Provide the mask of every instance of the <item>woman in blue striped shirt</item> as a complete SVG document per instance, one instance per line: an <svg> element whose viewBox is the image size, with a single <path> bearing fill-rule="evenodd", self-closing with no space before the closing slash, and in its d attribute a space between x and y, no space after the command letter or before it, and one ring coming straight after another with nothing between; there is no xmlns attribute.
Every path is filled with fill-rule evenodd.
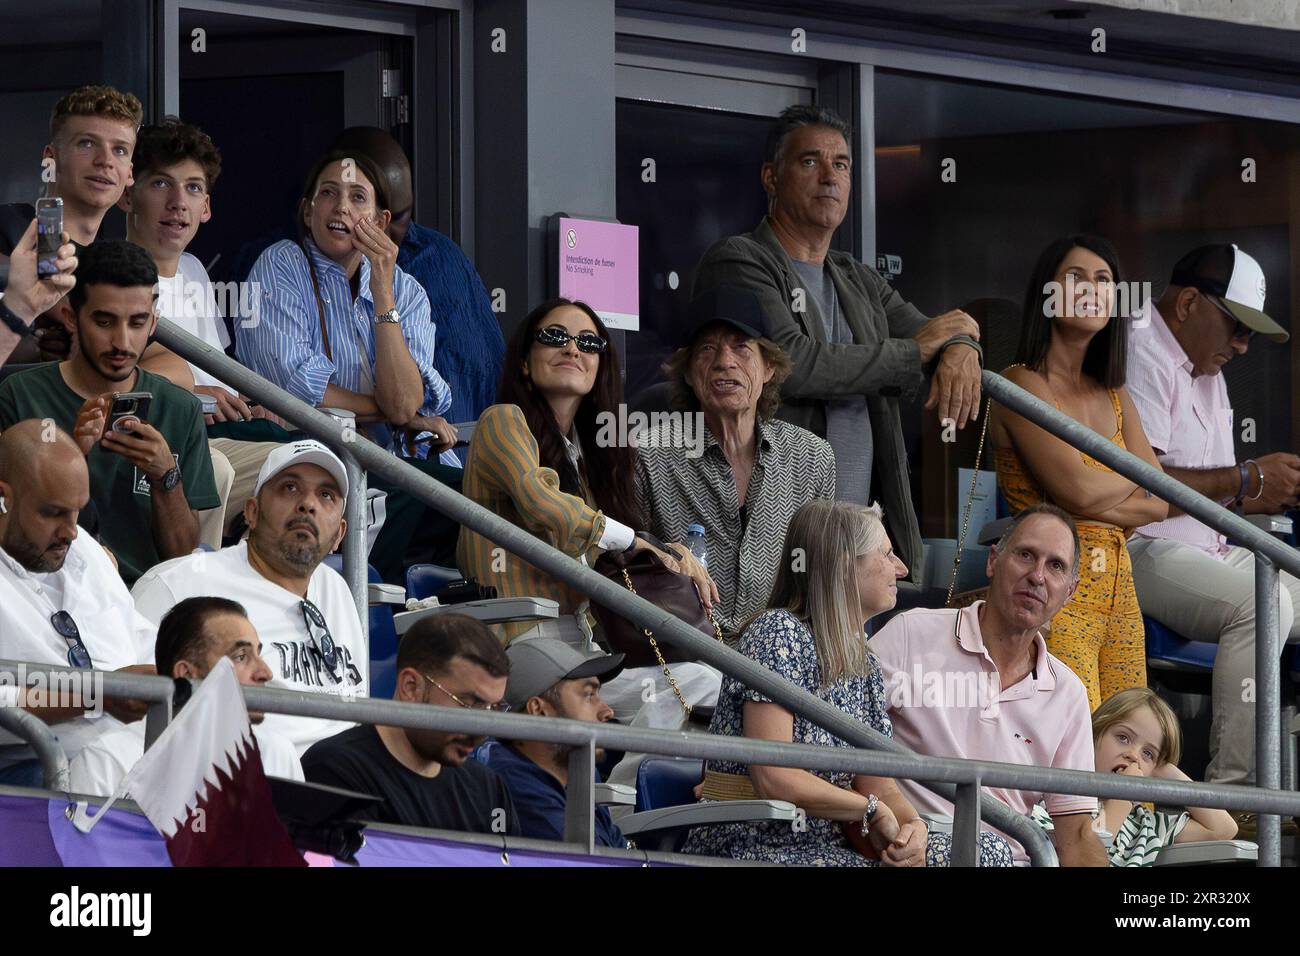
<svg viewBox="0 0 1300 956"><path fill-rule="evenodd" d="M396 266L398 249L385 232L391 216L386 180L367 157L332 151L316 163L306 181L300 209L301 242L279 241L263 251L249 275L257 308L237 328L237 353L246 366L315 407L344 409L355 415L358 430L391 451L417 458L440 453L442 463L458 468L459 460L449 451L456 441L455 429L441 417L451 406L451 391L434 367L435 329L427 296L417 281Z"/></svg>

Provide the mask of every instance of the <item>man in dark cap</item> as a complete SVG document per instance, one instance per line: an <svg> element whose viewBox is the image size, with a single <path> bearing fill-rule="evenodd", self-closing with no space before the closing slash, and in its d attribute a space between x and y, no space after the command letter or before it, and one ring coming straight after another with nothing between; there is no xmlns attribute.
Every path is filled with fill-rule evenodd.
<svg viewBox="0 0 1300 956"><path fill-rule="evenodd" d="M511 664L505 699L513 711L539 716L602 723L613 719L613 709L601 699L601 685L623 671L623 655L586 655L558 639L534 638L513 641L505 650ZM537 741L490 741L486 748L486 764L500 775L512 793L523 836L540 839L563 840L564 832L570 746ZM613 823L606 807L596 808L596 845L625 848L628 842Z"/></svg>
<svg viewBox="0 0 1300 956"><path fill-rule="evenodd" d="M1259 262L1232 244L1200 246L1176 263L1169 285L1148 316L1134 323L1128 341L1128 387L1152 446L1167 473L1207 496L1246 513L1278 513L1296 505L1300 491L1300 458L1284 451L1238 462L1234 449L1233 411L1221 371L1226 362L1245 352L1255 335L1285 343L1289 333L1263 312L1266 284ZM1189 640L1218 643L1213 679L1209 782L1246 784L1254 781L1255 728L1253 694L1255 643L1254 562L1251 551L1229 546L1223 536L1171 504L1168 519L1137 529L1129 544L1135 587L1144 612ZM1300 640L1293 607L1300 602L1300 580L1280 573L1279 640Z"/></svg>

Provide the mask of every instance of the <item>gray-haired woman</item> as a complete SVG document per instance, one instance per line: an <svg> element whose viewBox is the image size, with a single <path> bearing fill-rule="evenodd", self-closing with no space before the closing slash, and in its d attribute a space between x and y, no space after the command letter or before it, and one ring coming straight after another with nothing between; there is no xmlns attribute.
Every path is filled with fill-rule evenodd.
<svg viewBox="0 0 1300 956"><path fill-rule="evenodd" d="M898 580L908 569L894 553L877 508L817 499L803 506L792 519L785 540L786 561L782 564L767 609L752 619L742 633L736 649L886 736L893 732L886 710L884 681L866 645L865 621L895 605ZM807 825L796 828L785 822L734 823L693 829L685 847L686 852L792 865L909 866L947 866L951 840L946 833L931 833L892 779L832 772L708 761L705 768L702 799L777 799L791 802L805 811ZM775 741L847 747L847 743L730 677L724 681L711 727L712 733ZM1011 866L1010 848L1000 836L981 834L981 866ZM853 848L844 833L844 824L863 824L866 856Z"/></svg>

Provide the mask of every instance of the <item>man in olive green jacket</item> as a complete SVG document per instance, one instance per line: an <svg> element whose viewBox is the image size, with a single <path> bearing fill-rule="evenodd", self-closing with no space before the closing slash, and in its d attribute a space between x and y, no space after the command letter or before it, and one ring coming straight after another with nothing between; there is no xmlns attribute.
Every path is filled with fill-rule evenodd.
<svg viewBox="0 0 1300 956"><path fill-rule="evenodd" d="M981 359L976 321L958 309L930 319L900 297L877 272L846 253L829 251L832 236L848 211L852 164L847 124L828 109L800 105L785 110L769 134L761 178L769 199L769 214L752 233L720 239L703 257L695 275L695 295L723 285L751 289L761 300L766 335L784 348L794 367L783 387L779 417L829 440L836 455L839 498L865 502L872 485L882 501L891 538L913 581L918 580L922 549L919 527L912 502L898 403L915 399L929 371L933 377L925 409L937 408L941 420L951 419L959 429L975 419L979 412Z"/></svg>

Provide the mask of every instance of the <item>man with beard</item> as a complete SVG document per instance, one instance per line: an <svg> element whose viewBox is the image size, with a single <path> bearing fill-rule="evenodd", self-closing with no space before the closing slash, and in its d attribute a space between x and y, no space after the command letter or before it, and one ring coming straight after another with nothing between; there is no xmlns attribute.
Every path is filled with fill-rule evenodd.
<svg viewBox="0 0 1300 956"><path fill-rule="evenodd" d="M546 638L518 639L506 648L511 667L505 697L512 710L538 716L602 723L613 719L615 710L601 699L601 685L622 673L624 654L586 656L560 640ZM539 741L493 741L487 749L486 764L501 775L518 801L522 835L531 839L564 840L568 759L573 746ZM595 810L595 844L624 850L629 844L603 805ZM598 749L596 760L601 760L604 752Z"/></svg>
<svg viewBox="0 0 1300 956"><path fill-rule="evenodd" d="M496 772L469 757L484 738L432 730L362 725L315 744L302 758L306 780L379 796L382 802L365 812L366 818L381 823L465 832L521 835L509 788ZM398 650L395 700L406 702L492 711L502 710L510 663L498 639L482 623L462 614L442 614L419 620L403 637Z"/></svg>
<svg viewBox="0 0 1300 956"><path fill-rule="evenodd" d="M261 655L263 646L242 605L222 597L187 598L169 611L160 622L153 652L158 673L176 678L203 680L222 657L230 658L239 683L248 686L264 686L273 676ZM138 722L101 736L70 761L70 791L79 794L111 796L145 751L144 722ZM265 774L302 781L303 775L297 752L290 741L260 726L266 717L262 712L248 711Z"/></svg>
<svg viewBox="0 0 1300 956"><path fill-rule="evenodd" d="M46 419L70 433L86 459L101 541L115 553L122 577L129 587L154 564L189 553L198 545L198 511L219 507L199 401L192 394L136 366L157 323L154 292L159 277L153 261L143 249L126 241L98 242L80 254L75 284L60 308L62 319L78 345L67 361L44 364L8 377L0 386L0 429L29 418ZM148 393L151 397L147 411L108 427L116 392Z"/></svg>
<svg viewBox="0 0 1300 956"><path fill-rule="evenodd" d="M0 434L0 658L61 666L152 673L153 626L133 609L130 596L104 550L91 537L78 534L77 517L90 498L87 464L75 441L46 421L21 421ZM20 706L50 724L69 759L101 735L143 718L148 705L135 700L99 699L93 684L79 682L22 691L12 674L0 684L0 706ZM0 783L39 787L42 773L29 745L0 730Z"/></svg>
<svg viewBox="0 0 1300 956"><path fill-rule="evenodd" d="M180 601L194 596L222 596L241 603L264 646L264 656L273 676L271 687L352 697L367 695L366 646L355 604L342 576L321 563L339 545L347 529L343 511L349 485L343 462L317 441L303 440L279 446L265 461L243 513L250 529L246 541L214 553L202 552L164 563L141 577L132 592L138 611L157 622ZM265 727L291 740L300 755L314 743L349 726L348 722L280 714L267 714Z"/></svg>

